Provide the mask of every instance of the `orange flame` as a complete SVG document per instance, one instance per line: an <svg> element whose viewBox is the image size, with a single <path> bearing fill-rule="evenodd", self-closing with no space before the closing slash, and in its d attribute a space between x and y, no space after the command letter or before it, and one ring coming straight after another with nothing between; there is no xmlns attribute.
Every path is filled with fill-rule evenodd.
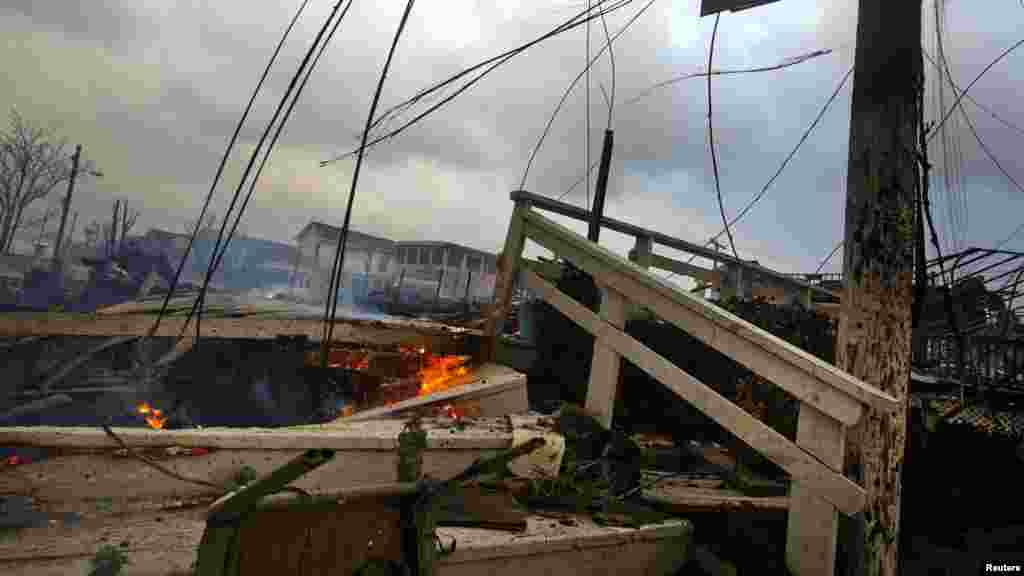
<svg viewBox="0 0 1024 576"><path fill-rule="evenodd" d="M417 395L421 396L449 389L461 383L460 378L468 374L470 370L466 365L471 356L442 356L438 357L428 356L425 367L418 372L420 387Z"/></svg>
<svg viewBox="0 0 1024 576"><path fill-rule="evenodd" d="M141 415L143 415L146 422L152 429L158 430L163 429L167 419L166 417L162 415L162 410L151 407L148 403L144 402L137 406L136 411Z"/></svg>

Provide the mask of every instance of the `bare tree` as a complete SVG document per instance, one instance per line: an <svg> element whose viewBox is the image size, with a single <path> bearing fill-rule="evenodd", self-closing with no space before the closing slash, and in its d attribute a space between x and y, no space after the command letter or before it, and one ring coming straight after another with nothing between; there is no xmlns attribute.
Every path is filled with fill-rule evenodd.
<svg viewBox="0 0 1024 576"><path fill-rule="evenodd" d="M140 211L133 211L129 212L126 201L122 205L121 223L120 230L120 238L118 243L119 249L123 249L126 237L137 221L140 214Z"/></svg>
<svg viewBox="0 0 1024 576"><path fill-rule="evenodd" d="M102 232L102 227L100 223L95 220L86 226L83 233L85 237L86 245L91 248L96 248L100 240Z"/></svg>
<svg viewBox="0 0 1024 576"><path fill-rule="evenodd" d="M114 256L117 242L119 237L118 232L119 217L121 205L121 200L115 200L113 207L113 213L112 220L107 229L106 239L107 241L106 248L108 257Z"/></svg>
<svg viewBox="0 0 1024 576"><path fill-rule="evenodd" d="M70 164L64 141L57 141L51 132L41 127L32 125L22 118L17 112L12 110L10 116L10 131L0 133L0 252L8 253L27 207L50 194L52 190L70 176Z"/></svg>

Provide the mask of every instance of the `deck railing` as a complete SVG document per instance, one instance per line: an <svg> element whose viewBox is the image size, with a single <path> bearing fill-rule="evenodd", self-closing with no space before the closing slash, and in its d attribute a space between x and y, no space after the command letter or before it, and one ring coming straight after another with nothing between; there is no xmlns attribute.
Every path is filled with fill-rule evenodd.
<svg viewBox="0 0 1024 576"><path fill-rule="evenodd" d="M901 402L827 363L696 296L683 291L647 272L645 268L605 249L533 210L529 199L519 195L511 220L498 279L494 318L499 317L502 306L508 302L512 280L517 273L526 238L532 240L591 275L602 293L599 315L590 311L528 268L520 271L527 288L596 337L585 406L605 426L610 428L621 360L628 360L790 474L792 479L787 534L787 564L796 575L831 574L834 569L838 512L853 516L865 508L865 490L842 474L846 428L858 423L867 405L885 411L895 410ZM782 388L801 401L796 442L790 440L623 331L629 305L642 306Z"/></svg>
<svg viewBox="0 0 1024 576"><path fill-rule="evenodd" d="M977 385L996 388L1024 389L1024 339L982 335L974 335L964 336L964 384L973 386ZM955 336L947 334L927 335L920 344L916 346L913 361L921 370L933 375L952 380L958 379L958 340Z"/></svg>

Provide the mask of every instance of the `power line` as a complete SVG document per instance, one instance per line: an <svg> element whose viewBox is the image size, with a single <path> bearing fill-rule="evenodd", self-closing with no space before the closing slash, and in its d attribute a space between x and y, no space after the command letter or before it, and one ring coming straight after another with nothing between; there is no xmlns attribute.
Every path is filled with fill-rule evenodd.
<svg viewBox="0 0 1024 576"><path fill-rule="evenodd" d="M843 245L845 243L841 240L832 250L828 255L819 265L816 269L814 273L815 274L819 273L824 267L834 256Z"/></svg>
<svg viewBox="0 0 1024 576"><path fill-rule="evenodd" d="M509 56L513 56L541 41L563 32L570 30L590 20L589 16L586 21L574 22L590 12L593 8L585 8L551 31L530 42L487 59L461 71L443 81L437 83L428 88L422 90L412 97L388 108L376 119L372 122L371 127L375 129L385 120L410 107L429 95L438 91L461 78L477 70ZM629 2L621 2L606 10L609 12L623 6ZM595 4L599 6L608 0L600 0ZM591 4L587 2L578 4L582 7ZM351 155L356 152L352 151L344 156ZM606 12L602 11L602 15Z"/></svg>
<svg viewBox="0 0 1024 576"><path fill-rule="evenodd" d="M213 196L234 145L257 97L267 77L272 66L279 54L283 45L308 4L309 0L303 0L281 37L267 64L248 102L223 155L188 243L168 290L153 326L149 332L149 336L153 336L158 328L162 318L166 313L171 298L180 280L181 275Z"/></svg>
<svg viewBox="0 0 1024 576"><path fill-rule="evenodd" d="M421 91L416 95L385 112L377 119L376 124L399 109L403 109L465 76L481 68L487 67L453 93L415 117L397 128L373 139L365 147L370 148L403 132L460 95L497 68L538 43L581 26L599 15L590 15L582 19L582 13L553 30L525 44L465 69L443 81ZM619 9L633 2L635 0L620 0L600 12L607 14ZM339 155L333 158L320 162L321 167L357 154L357 149ZM595 4L599 5L608 0L601 0Z"/></svg>
<svg viewBox="0 0 1024 576"><path fill-rule="evenodd" d="M652 85L639 94L625 101L624 104L632 104L650 95L657 90L689 79L702 78L711 75L717 76L722 75L733 75L760 72L774 71L790 67L818 57L833 53L833 49L822 49L798 56L788 58L779 63L774 65L751 68L716 70L684 74Z"/></svg>
<svg viewBox="0 0 1024 576"><path fill-rule="evenodd" d="M1024 135L1024 129L1017 125L1007 120L991 109L977 101L973 96L967 95L965 98L977 107L985 112L999 122L1022 135Z"/></svg>
<svg viewBox="0 0 1024 576"><path fill-rule="evenodd" d="M322 38L343 2L339 0L321 28L314 42L310 47L292 78L271 119L262 134L241 178L230 203L228 210L222 223L212 252L216 255L222 244L229 216L233 213L236 204L241 195L242 190L270 132L272 127L277 121L286 103L290 97ZM200 324L204 299L214 272L214 268L208 268L198 295L182 329L182 336L192 316L198 311L196 330L197 340L200 334Z"/></svg>
<svg viewBox="0 0 1024 576"><path fill-rule="evenodd" d="M982 150L1007 180L1011 182L1020 192L1024 193L1024 187L1005 169L991 150L980 137L974 125L969 116L961 107L961 111L968 126L972 134ZM1024 229L1024 225L1020 226L1008 237L997 245L994 249L998 250L1017 234L1022 229ZM947 67L945 71L946 77L955 91L960 92L959 86L955 83L950 72ZM937 68L942 72L941 66L926 52L923 52L926 58Z"/></svg>
<svg viewBox="0 0 1024 576"><path fill-rule="evenodd" d="M617 75L614 52L612 45L612 40L609 32L605 15L602 12L601 17L602 25L606 40L606 45L608 49L611 71L611 95L608 99L608 117L606 126L606 130L612 130L613 113L616 93L616 87Z"/></svg>
<svg viewBox="0 0 1024 576"><path fill-rule="evenodd" d="M1018 41L1005 50L985 67L967 86L958 96L953 105L946 111L941 120L936 126L931 129L926 141L929 142L933 139L935 134L945 123L952 114L959 102L980 79L993 67L1004 58L1024 44L1024 39Z"/></svg>
<svg viewBox="0 0 1024 576"><path fill-rule="evenodd" d="M714 75L741 74L774 71L793 66L819 56L833 53L832 49L815 51L801 56L788 58L779 64L752 68L725 70L715 70L710 73ZM634 104L640 100L648 96L655 90L684 80L707 77L707 72L688 74L655 84L637 96L623 102L624 105ZM582 175L556 199L560 201L584 181L586 175ZM588 171L592 171L598 166L598 162L594 162L590 166Z"/></svg>
<svg viewBox="0 0 1024 576"><path fill-rule="evenodd" d="M343 269L345 250L350 223L355 194L368 139L372 121L375 115L384 83L401 35L405 27L414 4L414 0L408 0L381 73L367 117L353 174L343 226L341 231L332 269L332 275L328 300L325 307L325 315L324 320L326 324L324 338L322 345L322 367L326 368L328 347L332 338L337 309L337 293Z"/></svg>
<svg viewBox="0 0 1024 576"><path fill-rule="evenodd" d="M305 71L304 76L280 121L256 172L250 183L249 189L237 213L231 228L219 253L214 254L215 258L210 268L211 274L219 267L240 224L243 215L254 193L255 188L273 152L285 126L320 60L352 5L352 1L350 0L333 24L325 40L321 43L312 62ZM197 319L197 335L199 328L199 324ZM316 48L317 43L313 43Z"/></svg>
<svg viewBox="0 0 1024 576"><path fill-rule="evenodd" d="M649 0L640 10L639 9L614 36L604 49L603 47L588 63L587 68L580 72L574 79L566 89L551 115L537 143L531 153L524 171L520 184L520 189L524 188L528 177L529 171L535 158L548 134L554 121L569 95L579 81L584 75L587 69L595 63L609 46L616 40L648 9L652 6L655 0ZM585 178L588 176L592 168L587 170Z"/></svg>
<svg viewBox="0 0 1024 576"><path fill-rule="evenodd" d="M590 62L590 21L588 20L585 28L586 42L586 64L584 69L586 77L585 86L585 166L589 167L590 161L590 92L591 88L590 81ZM587 205L590 205L589 195L590 187L589 170L587 170L587 182L586 186L587 200ZM591 9L591 2L588 0L587 5L588 14Z"/></svg>
<svg viewBox="0 0 1024 576"><path fill-rule="evenodd" d="M851 67L820 110L813 121L803 134L800 139L781 164L774 174L762 188L728 224L730 226L734 225L748 213L753 207L766 193L813 131L836 98L852 74L853 68ZM710 239L713 241L719 239L725 232L725 228ZM692 261L694 257L689 259Z"/></svg>
<svg viewBox="0 0 1024 576"><path fill-rule="evenodd" d="M709 144L717 201L725 231L734 257L739 259L732 234L725 213L720 184L717 158L715 147L713 125L711 80L713 75L707 74L707 90L708 132ZM716 15L709 48L708 63L707 69L712 71L712 65L715 41L721 12Z"/></svg>

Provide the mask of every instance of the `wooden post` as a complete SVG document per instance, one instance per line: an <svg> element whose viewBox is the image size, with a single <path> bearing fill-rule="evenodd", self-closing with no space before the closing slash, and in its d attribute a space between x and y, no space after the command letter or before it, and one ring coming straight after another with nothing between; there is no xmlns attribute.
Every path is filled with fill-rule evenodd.
<svg viewBox="0 0 1024 576"><path fill-rule="evenodd" d="M649 269L651 265L651 261L653 242L650 237L637 237L635 243L634 249L629 254L629 259L644 269Z"/></svg>
<svg viewBox="0 0 1024 576"><path fill-rule="evenodd" d="M76 146L72 161L72 167L68 183L67 192L63 200L61 218L53 253L53 265L55 270L60 270L61 264L63 259L62 254L62 243L76 179L78 174L82 147L80 144Z"/></svg>
<svg viewBox="0 0 1024 576"><path fill-rule="evenodd" d="M489 309L481 355L481 359L486 362L494 362L497 343L510 304L514 279L518 269L525 242L524 215L531 208L527 201L517 201L512 215L503 251L498 260L494 297Z"/></svg>
<svg viewBox="0 0 1024 576"><path fill-rule="evenodd" d="M590 217L588 233L588 239L592 242L597 243L599 239L600 227L603 215L609 170L613 145L613 131L605 129L602 153L599 169L598 179L595 191L594 203Z"/></svg>
<svg viewBox="0 0 1024 576"><path fill-rule="evenodd" d="M439 271L438 276L438 284L435 292L435 296L433 305L436 312L439 305L439 301L442 287L444 279L445 272L443 264Z"/></svg>
<svg viewBox="0 0 1024 576"><path fill-rule="evenodd" d="M585 405L587 412L606 428L610 429L613 415L621 362L621 355L600 337L596 337ZM600 313L603 320L621 330L624 325L626 317L626 300L623 295L608 287L602 287L602 293Z"/></svg>
<svg viewBox="0 0 1024 576"><path fill-rule="evenodd" d="M639 266L645 269L649 269L651 265L653 249L653 241L651 237L647 236L638 236L635 241L635 245L629 254L629 259ZM627 305L627 317L635 319L645 315L644 309L640 304L630 301Z"/></svg>
<svg viewBox="0 0 1024 576"><path fill-rule="evenodd" d="M838 524L838 512L833 505L812 493L798 483L793 483L790 492L790 502L787 520L786 557L790 571L797 575L834 575ZM835 470L842 471L845 439L845 431L841 424L807 403L801 403L798 419L797 444Z"/></svg>
<svg viewBox="0 0 1024 576"><path fill-rule="evenodd" d="M915 190L919 181L918 150L923 72L921 46L921 1L888 3L860 0L859 5L854 80L851 113L844 247L844 290L837 347L838 367L900 400L902 405L890 414L869 407L859 423L849 430L845 463L850 474L868 493L862 524L855 525L851 573L890 576L897 574L900 509L900 472L904 458L911 345L911 321Z"/></svg>

